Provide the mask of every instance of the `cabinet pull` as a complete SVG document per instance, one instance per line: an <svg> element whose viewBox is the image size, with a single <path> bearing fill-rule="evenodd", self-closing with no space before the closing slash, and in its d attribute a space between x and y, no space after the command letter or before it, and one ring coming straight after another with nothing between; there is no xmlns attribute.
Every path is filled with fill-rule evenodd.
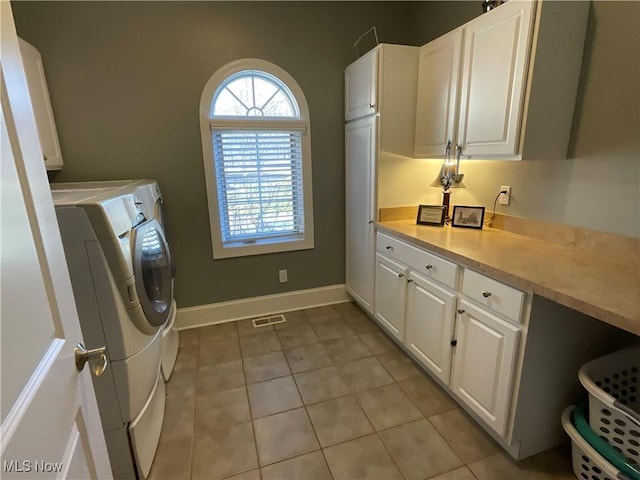
<svg viewBox="0 0 640 480"><path fill-rule="evenodd" d="M457 313L461 315L465 313L465 310L463 309L459 309L458 308Z"/></svg>
<svg viewBox="0 0 640 480"><path fill-rule="evenodd" d="M393 248L394 247L388 245L384 248L386 248L386 250L392 250Z"/></svg>
<svg viewBox="0 0 640 480"><path fill-rule="evenodd" d="M48 159L47 155L43 154L43 160L45 161L49 160Z"/></svg>
<svg viewBox="0 0 640 480"><path fill-rule="evenodd" d="M491 292L489 291L483 291L482 293L483 297L487 298L491 296Z"/></svg>
<svg viewBox="0 0 640 480"><path fill-rule="evenodd" d="M368 224L372 224L373 222L373 220L369 220L368 223Z"/></svg>
<svg viewBox="0 0 640 480"><path fill-rule="evenodd" d="M403 273L399 273L398 276L400 278L404 277L405 275Z"/></svg>
<svg viewBox="0 0 640 480"><path fill-rule="evenodd" d="M368 105L370 109L373 109L375 106L375 104L373 103L369 103Z"/></svg>
<svg viewBox="0 0 640 480"><path fill-rule="evenodd" d="M456 341L455 339L451 341L450 344L451 346L455 347L457 344L457 339Z"/></svg>
<svg viewBox="0 0 640 480"><path fill-rule="evenodd" d="M425 267L427 270L431 270L433 267L434 266L430 264L426 264L428 265L425 265Z"/></svg>
<svg viewBox="0 0 640 480"><path fill-rule="evenodd" d="M411 283L415 280L411 279L407 279L408 284L409 283Z"/></svg>

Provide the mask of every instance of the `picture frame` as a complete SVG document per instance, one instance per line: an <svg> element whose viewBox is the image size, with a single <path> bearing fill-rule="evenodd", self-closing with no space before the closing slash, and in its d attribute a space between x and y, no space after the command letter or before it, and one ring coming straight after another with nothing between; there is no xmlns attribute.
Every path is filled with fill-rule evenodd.
<svg viewBox="0 0 640 480"><path fill-rule="evenodd" d="M418 205L418 212L416 222L416 224L421 225L444 226L445 218L445 210L444 206L440 205Z"/></svg>
<svg viewBox="0 0 640 480"><path fill-rule="evenodd" d="M485 207L481 206L464 206L456 205L453 210L453 214L451 222L452 227L482 229L484 221Z"/></svg>

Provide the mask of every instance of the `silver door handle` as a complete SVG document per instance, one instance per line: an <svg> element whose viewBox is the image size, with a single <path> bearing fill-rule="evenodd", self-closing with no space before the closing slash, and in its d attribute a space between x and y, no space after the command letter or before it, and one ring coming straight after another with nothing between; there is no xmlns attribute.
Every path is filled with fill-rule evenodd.
<svg viewBox="0 0 640 480"><path fill-rule="evenodd" d="M461 315L465 313L465 310L463 309L459 309L458 308L457 313Z"/></svg>
<svg viewBox="0 0 640 480"><path fill-rule="evenodd" d="M482 293L483 297L487 298L491 296L491 292L489 291L483 291Z"/></svg>
<svg viewBox="0 0 640 480"><path fill-rule="evenodd" d="M106 346L90 350L87 350L82 343L78 343L74 350L75 363L78 371L82 371L86 363L89 362L91 366L92 373L97 377L101 376L106 369L108 363Z"/></svg>

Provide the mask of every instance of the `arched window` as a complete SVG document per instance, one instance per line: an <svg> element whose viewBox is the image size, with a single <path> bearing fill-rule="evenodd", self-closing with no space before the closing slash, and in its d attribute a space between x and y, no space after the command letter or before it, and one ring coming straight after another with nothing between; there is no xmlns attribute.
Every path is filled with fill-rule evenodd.
<svg viewBox="0 0 640 480"><path fill-rule="evenodd" d="M202 94L200 109L200 119L214 258L223 258L313 248L313 232L310 135L309 115L305 97L295 80L280 67L262 60L244 59L225 65L210 78Z"/></svg>

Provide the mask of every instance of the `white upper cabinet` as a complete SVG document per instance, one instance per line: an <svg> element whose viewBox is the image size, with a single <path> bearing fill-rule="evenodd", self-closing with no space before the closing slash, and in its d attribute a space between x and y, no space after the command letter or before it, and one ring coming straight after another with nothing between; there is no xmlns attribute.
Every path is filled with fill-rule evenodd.
<svg viewBox="0 0 640 480"><path fill-rule="evenodd" d="M446 144L449 140L454 141L456 137L457 120L459 103L458 93L462 50L463 29L457 29L421 47L419 55L419 65L417 103L419 107L416 112L415 154L420 156L431 155L442 155Z"/></svg>
<svg viewBox="0 0 640 480"><path fill-rule="evenodd" d="M534 3L527 1L511 1L496 9L490 15L482 16L467 25L465 32L458 142L462 147L464 155L480 156L487 155L513 155L517 153L524 93L526 68L528 62L531 31L531 22Z"/></svg>
<svg viewBox="0 0 640 480"><path fill-rule="evenodd" d="M462 157L512 160L535 159L548 160L566 158L580 72L590 2L571 2L512 0L478 17L452 32L421 47L416 119L415 156L441 155L448 140L461 147Z"/></svg>
<svg viewBox="0 0 640 480"><path fill-rule="evenodd" d="M378 67L378 49L373 49L346 68L345 73L345 121L349 121L373 113L377 112L377 89Z"/></svg>
<svg viewBox="0 0 640 480"><path fill-rule="evenodd" d="M27 82L39 138L44 160L47 170L59 170L64 166L55 122L41 56L37 49L20 38L19 44L25 70Z"/></svg>
<svg viewBox="0 0 640 480"><path fill-rule="evenodd" d="M414 153L414 143L419 47L390 44L380 44L347 67L345 71L345 121L348 122L368 115L377 114L379 118L379 150L412 157Z"/></svg>

